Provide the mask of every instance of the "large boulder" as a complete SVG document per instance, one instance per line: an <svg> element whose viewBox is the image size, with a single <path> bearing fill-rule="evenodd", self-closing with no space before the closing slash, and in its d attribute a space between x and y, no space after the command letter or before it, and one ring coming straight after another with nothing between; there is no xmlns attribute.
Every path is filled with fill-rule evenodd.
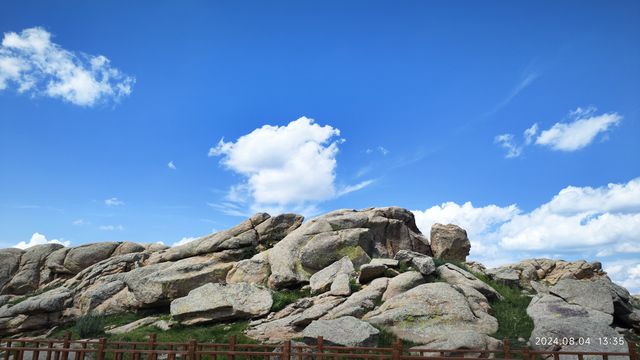
<svg viewBox="0 0 640 360"><path fill-rule="evenodd" d="M355 270L352 262L348 256L346 256L312 275L309 280L309 284L312 292L315 293L323 292L328 290L334 281L337 275L344 274L351 276L355 274Z"/></svg>
<svg viewBox="0 0 640 360"><path fill-rule="evenodd" d="M26 299L12 306L7 306L0 308L0 334L13 334L31 330L46 328L58 325L62 321L63 315L63 310L67 307L72 295L71 291L67 288L61 287Z"/></svg>
<svg viewBox="0 0 640 360"><path fill-rule="evenodd" d="M446 281L448 283L454 285L466 285L475 289L491 300L496 299L502 299L502 296L494 289L469 272L447 262L446 264L439 266L436 271L439 277Z"/></svg>
<svg viewBox="0 0 640 360"><path fill-rule="evenodd" d="M456 225L452 224L445 225L436 223L432 227L430 237L432 252L436 258L461 261L465 261L470 251L471 246L465 230Z"/></svg>
<svg viewBox="0 0 640 360"><path fill-rule="evenodd" d="M5 294L23 295L35 291L40 286L41 274L41 270L48 256L54 251L63 247L63 245L57 244L44 244L31 247L25 250L20 259L20 264L18 269L9 282L4 287L2 291Z"/></svg>
<svg viewBox="0 0 640 360"><path fill-rule="evenodd" d="M343 257L348 256L357 268L361 265L369 262L371 258L392 258L399 250L411 250L426 254L431 253L428 241L417 228L413 214L407 210L395 207L366 209L361 211L351 210L339 210L315 218L303 224L275 245L269 252L269 261L271 265L270 286L276 288L295 286L308 282L311 275L323 269Z"/></svg>
<svg viewBox="0 0 640 360"><path fill-rule="evenodd" d="M611 327L613 316L602 311L576 304L570 304L560 297L550 294L539 294L532 299L527 309L527 314L533 319L534 325L530 340L531 345L534 349L571 351L612 352L626 352L626 345L616 345L612 341L602 342L598 339L618 339L621 335ZM589 339L589 343L585 342L564 343L563 339L571 339ZM585 359L600 359L600 356L585 356Z"/></svg>
<svg viewBox="0 0 640 360"><path fill-rule="evenodd" d="M438 334L432 338L430 342L425 344L413 347L409 350L411 354L418 355L424 357L438 357L443 356L438 352L432 352L428 350L440 350L444 349L451 350L481 350L496 351L501 349L502 343L501 341L484 334L479 333L472 330L462 330ZM460 352L453 351L442 354L447 357L472 358L493 358L493 353L473 352Z"/></svg>
<svg viewBox="0 0 640 360"><path fill-rule="evenodd" d="M171 302L170 312L173 318L187 325L206 322L215 322L239 319L247 319L267 315L273 303L270 291L261 287L251 284L239 283L226 285L216 284L207 284L191 291L186 297L180 298Z"/></svg>
<svg viewBox="0 0 640 360"><path fill-rule="evenodd" d="M439 338L440 334L459 331L468 330L483 334L491 334L498 330L498 321L487 313L476 315L476 311L482 311L479 307L474 310L470 302L463 293L446 283L437 282L420 285L398 296L393 297L385 302L378 308L365 315L362 319L375 325L383 326L402 339L411 341L421 344L427 344Z"/></svg>
<svg viewBox="0 0 640 360"><path fill-rule="evenodd" d="M6 293L1 291L6 284L10 282L13 276L17 271L19 267L21 258L23 251L19 249L15 248L9 248L5 249L0 249L0 293Z"/></svg>
<svg viewBox="0 0 640 360"><path fill-rule="evenodd" d="M96 263L109 258L114 251L120 244L116 242L100 242L102 243L97 243L82 245L77 247L71 248L65 257L63 267L68 270L68 272L75 274Z"/></svg>
<svg viewBox="0 0 640 360"><path fill-rule="evenodd" d="M417 270L423 275L427 276L435 272L436 268L435 263L431 257L426 255L411 251L407 250L401 250L395 255L395 259L402 263L412 266Z"/></svg>
<svg viewBox="0 0 640 360"><path fill-rule="evenodd" d="M262 252L249 259L241 260L233 265L226 277L226 283L239 283L243 282L248 283L266 285L266 283L270 274L270 267L267 258Z"/></svg>
<svg viewBox="0 0 640 360"><path fill-rule="evenodd" d="M320 336L330 345L354 347L377 346L379 330L368 323L351 316L346 316L330 320L318 320L314 321L303 330L303 337L305 342L312 343Z"/></svg>
<svg viewBox="0 0 640 360"><path fill-rule="evenodd" d="M425 283L425 279L419 272L413 271L409 271L399 275L395 277L390 280L387 288L382 297L382 300L385 301L397 295L407 291L417 286Z"/></svg>
<svg viewBox="0 0 640 360"><path fill-rule="evenodd" d="M614 309L613 299L610 291L607 287L603 287L601 283L594 282L587 280L580 280L562 279L554 286L549 289L550 293L563 299L565 302L600 311L607 314L613 315Z"/></svg>
<svg viewBox="0 0 640 360"><path fill-rule="evenodd" d="M601 263L597 262L588 262L581 260L571 262L562 260L539 258L537 259L528 259L515 263L487 270L486 274L495 281L511 285L515 284L517 275L517 281L519 286L525 289L533 290L530 282L539 281L543 281L551 285L555 285L561 279L593 279L606 278L606 274L602 269Z"/></svg>
<svg viewBox="0 0 640 360"><path fill-rule="evenodd" d="M332 319L347 316L361 317L368 312L374 309L377 303L381 301L382 296L390 280L386 278L379 278L372 281L360 291L354 293L345 301L328 311L321 319Z"/></svg>
<svg viewBox="0 0 640 360"><path fill-rule="evenodd" d="M366 264L361 267L359 275L358 280L360 284L365 284L371 281L384 275L387 268L384 264L376 263L369 263L371 264Z"/></svg>

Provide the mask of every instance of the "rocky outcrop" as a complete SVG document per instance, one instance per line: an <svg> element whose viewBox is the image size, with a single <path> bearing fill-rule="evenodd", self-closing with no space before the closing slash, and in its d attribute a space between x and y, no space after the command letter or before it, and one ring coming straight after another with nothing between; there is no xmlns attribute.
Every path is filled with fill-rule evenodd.
<svg viewBox="0 0 640 360"><path fill-rule="evenodd" d="M571 262L562 260L542 259L530 259L521 261L521 262L487 270L486 273L489 277L499 282L509 284L516 284L525 289L532 289L531 281L542 281L550 285L554 285L561 279L579 279L601 278L607 275L602 269L601 263L597 262L589 263L583 260Z"/></svg>
<svg viewBox="0 0 640 360"><path fill-rule="evenodd" d="M456 225L450 224L446 225L440 224L434 224L431 229L430 239L431 241L431 246L434 257L441 259L464 261L469 254L471 246L465 230Z"/></svg>
<svg viewBox="0 0 640 360"><path fill-rule="evenodd" d="M448 283L454 285L464 285L473 288L481 293L489 299L501 299L502 297L497 291L467 271L462 269L455 265L448 263L438 267L436 271L439 277L446 281Z"/></svg>
<svg viewBox="0 0 640 360"><path fill-rule="evenodd" d="M406 250L401 250L395 255L395 259L402 263L413 267L417 270L423 275L427 276L435 272L436 268L435 264L432 258L426 255Z"/></svg>
<svg viewBox="0 0 640 360"><path fill-rule="evenodd" d="M13 334L31 330L51 327L59 324L64 323L63 312L71 299L71 290L64 288L60 288L49 292L29 298L13 306L0 308L0 333L5 334Z"/></svg>
<svg viewBox="0 0 640 360"><path fill-rule="evenodd" d="M329 310L321 319L334 319L339 317L348 316L361 317L368 312L374 309L376 305L380 300L387 286L389 280L385 278L378 278L371 282L361 290L353 294L339 305L334 308Z"/></svg>
<svg viewBox="0 0 640 360"><path fill-rule="evenodd" d="M449 284L437 282L420 285L386 301L377 309L365 315L362 319L378 326L383 326L402 339L422 344L428 344L439 338L440 334L468 330L483 334L491 334L498 330L498 321L488 314L483 312L480 307L474 307L464 294Z"/></svg>
<svg viewBox="0 0 640 360"><path fill-rule="evenodd" d="M346 274L347 276L351 276L355 275L355 270L352 262L349 257L346 256L312 275L309 282L310 288L313 293L317 293L327 291L339 274Z"/></svg>
<svg viewBox="0 0 640 360"><path fill-rule="evenodd" d="M265 315L269 312L273 303L270 291L258 286L244 283L224 285L210 283L193 290L185 297L172 301L170 310L172 318L183 324L190 325L198 323L253 318Z"/></svg>
<svg viewBox="0 0 640 360"><path fill-rule="evenodd" d="M269 251L269 261L271 265L271 273L268 284L274 288L289 287L307 283L312 275L345 256L349 257L357 268L369 262L371 258L392 258L399 250L411 250L430 255L429 242L416 227L413 213L403 209L392 207L361 210L338 210L310 220L289 234Z"/></svg>
<svg viewBox="0 0 640 360"><path fill-rule="evenodd" d="M459 331L438 334L428 343L408 349L412 355L435 357L445 356L446 357L471 358L492 358L494 354L478 352L446 352L442 355L438 352L432 352L428 350L444 349L453 350L470 350L498 350L502 347L502 342L489 336L470 330L463 330Z"/></svg>
<svg viewBox="0 0 640 360"><path fill-rule="evenodd" d="M614 328L614 324L625 324L629 327L638 327L640 323L640 316L635 322L629 319L634 315L634 310L629 301L629 294L622 288L612 283L607 279L599 278L582 280L568 279L560 279L556 285L548 288L548 292L540 292L533 299L528 307L527 312L534 322L534 329L531 336L531 343L534 347L549 350L580 351L597 351L622 352L626 350L626 344L618 344L611 341L602 342L598 339L617 339L622 336ZM543 337L555 339L572 338L578 339L582 338L591 340L589 344L570 344L554 341L550 343L539 340Z"/></svg>
<svg viewBox="0 0 640 360"><path fill-rule="evenodd" d="M14 275L17 271L20 265L20 261L23 251L19 249L13 248L7 249L0 249L0 293L5 294L4 288L6 284L10 282Z"/></svg>
<svg viewBox="0 0 640 360"><path fill-rule="evenodd" d="M399 294L407 291L413 288L426 282L422 274L418 272L414 271L408 271L397 276L391 279L388 284L387 288L382 297L382 300L387 300Z"/></svg>
<svg viewBox="0 0 640 360"><path fill-rule="evenodd" d="M303 330L303 341L310 343L314 343L319 336L322 336L324 340L330 345L356 347L373 346L377 345L378 340L379 330L368 323L351 316L347 316L329 320L318 320L314 321Z"/></svg>
<svg viewBox="0 0 640 360"><path fill-rule="evenodd" d="M31 247L24 251L21 256L19 266L11 278L5 285L2 290L3 294L23 295L35 291L40 286L42 269L48 255L64 246L57 244L44 244Z"/></svg>

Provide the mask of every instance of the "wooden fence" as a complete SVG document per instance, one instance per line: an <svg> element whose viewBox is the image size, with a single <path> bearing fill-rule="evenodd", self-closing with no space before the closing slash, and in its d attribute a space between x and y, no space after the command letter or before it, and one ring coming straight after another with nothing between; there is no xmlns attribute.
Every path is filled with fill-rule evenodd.
<svg viewBox="0 0 640 360"><path fill-rule="evenodd" d="M503 342L503 348L497 350L405 349L399 340L391 347L353 347L331 346L325 343L322 337L318 337L315 345L300 345L287 341L279 345L253 344L236 344L235 337L230 337L229 343L223 344L204 343L193 340L186 343L168 342L157 342L155 334L151 334L148 342L127 342L109 341L105 339L72 341L68 333L63 340L45 339L0 339L0 360L350 360L354 359L371 360L465 360L472 358L492 358L534 360L539 359L560 360L571 359L584 360L588 359L617 360L640 360L636 343L627 342L625 352L592 352L544 351L528 349L511 349L507 338Z"/></svg>

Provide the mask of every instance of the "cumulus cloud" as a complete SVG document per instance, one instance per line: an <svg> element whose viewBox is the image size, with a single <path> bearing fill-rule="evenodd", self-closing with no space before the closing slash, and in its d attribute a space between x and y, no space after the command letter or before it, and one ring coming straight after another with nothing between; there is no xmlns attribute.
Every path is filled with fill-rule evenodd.
<svg viewBox="0 0 640 360"><path fill-rule="evenodd" d="M221 156L221 165L243 176L245 181L232 186L226 198L227 202L239 204L250 204L251 211L270 209L311 209L319 202L360 189L371 183L363 182L350 188L339 189L335 185L338 147L344 140L339 138L340 130L328 125L321 126L308 118L302 117L284 126L265 125L233 141L220 140L216 146L210 149L209 156Z"/></svg>
<svg viewBox="0 0 640 360"><path fill-rule="evenodd" d="M199 237L183 237L182 239L173 243L172 246L178 246L186 244L199 239Z"/></svg>
<svg viewBox="0 0 640 360"><path fill-rule="evenodd" d="M113 207L125 205L125 203L117 198L118 197L114 197L107 199L104 201L106 206Z"/></svg>
<svg viewBox="0 0 640 360"><path fill-rule="evenodd" d="M177 169L173 161L170 161L167 165L168 168L172 170L176 170Z"/></svg>
<svg viewBox="0 0 640 360"><path fill-rule="evenodd" d="M524 212L515 205L504 206L492 205L476 207L469 202L462 205L450 202L421 211L414 211L418 227L427 235L433 223L454 223L466 229L472 242L471 257L492 265L513 261L523 256L585 256L598 257L621 256L640 253L640 177L625 183L608 185L596 188L569 186L559 191L552 199L529 212Z"/></svg>
<svg viewBox="0 0 640 360"><path fill-rule="evenodd" d="M494 142L507 150L506 158L514 158L520 156L523 152L524 147L534 144L552 149L552 150L569 152L579 150L589 145L601 134L605 133L612 127L619 124L623 117L616 113L605 113L600 115L596 115L597 108L593 107L579 108L569 113L569 120L564 122L558 122L548 129L540 132L538 123L535 123L529 128L524 131L522 141L518 141L513 134L508 133L495 136Z"/></svg>
<svg viewBox="0 0 640 360"><path fill-rule="evenodd" d="M70 51L51 41L52 34L40 27L24 29L21 33L11 32L5 33L0 48L0 91L12 87L19 93L58 98L76 105L85 106L90 106L109 101L117 101L121 98L129 95L135 82L134 78L125 74L110 65L110 60L102 55L93 56L79 52Z"/></svg>
<svg viewBox="0 0 640 360"><path fill-rule="evenodd" d="M54 239L48 240L45 235L36 232L33 234L28 242L22 241L15 245L14 247L21 249L25 249L33 246L45 244L60 244L65 246L69 246L71 242L60 239Z"/></svg>

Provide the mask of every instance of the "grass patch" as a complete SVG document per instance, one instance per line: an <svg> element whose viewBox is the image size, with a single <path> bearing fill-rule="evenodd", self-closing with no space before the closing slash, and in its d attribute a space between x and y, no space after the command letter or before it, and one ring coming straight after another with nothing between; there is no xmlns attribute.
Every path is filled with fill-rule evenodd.
<svg viewBox="0 0 640 360"><path fill-rule="evenodd" d="M408 262L402 261L400 261L399 264L398 271L401 273L403 273L411 270L411 267L410 267Z"/></svg>
<svg viewBox="0 0 640 360"><path fill-rule="evenodd" d="M272 295L273 299L273 304L270 311L275 312L281 310L290 304L295 302L301 298L310 297L311 293L309 289L304 290L286 290L274 291Z"/></svg>
<svg viewBox="0 0 640 360"><path fill-rule="evenodd" d="M376 326L376 327L380 332L378 336L378 342L377 347L382 348L392 348L396 340L396 336L385 328ZM420 345L420 344L405 340L402 340L402 345L405 350L409 348Z"/></svg>
<svg viewBox="0 0 640 360"><path fill-rule="evenodd" d="M88 314L78 319L75 323L75 329L80 338L94 338L104 333L104 317L102 316Z"/></svg>

